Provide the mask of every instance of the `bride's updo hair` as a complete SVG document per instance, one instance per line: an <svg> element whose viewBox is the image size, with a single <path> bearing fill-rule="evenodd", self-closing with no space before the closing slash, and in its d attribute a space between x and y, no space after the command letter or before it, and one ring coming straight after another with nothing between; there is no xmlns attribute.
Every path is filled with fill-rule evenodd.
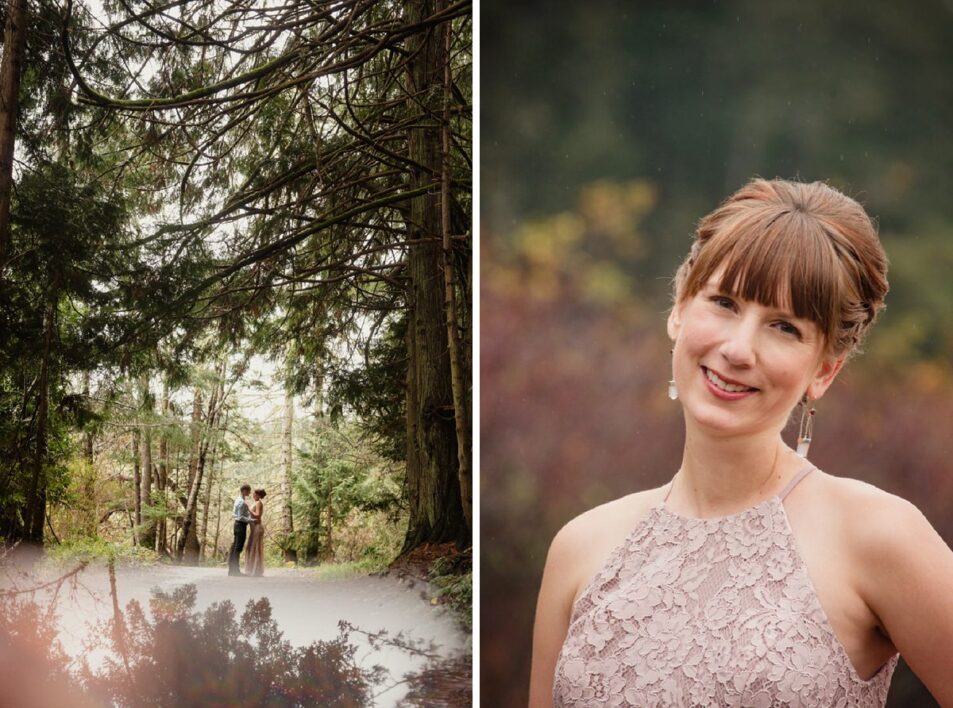
<svg viewBox="0 0 953 708"><path fill-rule="evenodd" d="M887 259L878 237L876 227L859 203L823 182L803 183L754 178L699 222L690 254L677 270L674 283L676 303L695 295L719 272L722 292L767 306L791 310L796 317L813 321L824 335L825 354L848 357L858 351L865 334L883 306L887 290Z"/></svg>
<svg viewBox="0 0 953 708"><path fill-rule="evenodd" d="M266 495L266 491L263 489L258 489L254 491L259 497L260 498L264 498Z"/></svg>

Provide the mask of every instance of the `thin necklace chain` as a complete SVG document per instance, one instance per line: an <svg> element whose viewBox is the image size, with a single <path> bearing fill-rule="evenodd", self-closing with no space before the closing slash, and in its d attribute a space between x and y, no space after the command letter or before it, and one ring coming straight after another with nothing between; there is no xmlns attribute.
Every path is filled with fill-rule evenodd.
<svg viewBox="0 0 953 708"><path fill-rule="evenodd" d="M775 451L774 459L767 475L757 489L755 496L760 498L765 487L773 477L781 457L781 451L782 445L778 444ZM697 514L700 510L697 503L693 505ZM681 468L676 474L676 478L680 478L682 474Z"/></svg>

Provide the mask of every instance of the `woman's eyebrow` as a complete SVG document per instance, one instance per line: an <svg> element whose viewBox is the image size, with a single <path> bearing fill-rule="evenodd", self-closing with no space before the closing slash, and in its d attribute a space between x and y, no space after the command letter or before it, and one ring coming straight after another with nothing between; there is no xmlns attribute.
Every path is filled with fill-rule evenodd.
<svg viewBox="0 0 953 708"><path fill-rule="evenodd" d="M785 308L772 307L768 308L770 316L781 318L804 327L816 326L815 322L809 318L796 315L793 311Z"/></svg>
<svg viewBox="0 0 953 708"><path fill-rule="evenodd" d="M721 294L734 296L735 295L723 287L723 283L710 280L704 284L702 290L710 290Z"/></svg>
<svg viewBox="0 0 953 708"><path fill-rule="evenodd" d="M790 307L781 305L772 305L762 305L770 316L774 317L778 317L802 323L814 323L809 318L796 315ZM709 282L704 286L703 291L707 291L720 296L724 296L741 300L748 300L742 296L727 289L720 284Z"/></svg>

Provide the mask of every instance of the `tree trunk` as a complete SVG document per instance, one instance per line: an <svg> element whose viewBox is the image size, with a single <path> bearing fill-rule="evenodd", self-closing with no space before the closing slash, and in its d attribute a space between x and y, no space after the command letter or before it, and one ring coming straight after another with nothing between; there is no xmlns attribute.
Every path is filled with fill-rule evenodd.
<svg viewBox="0 0 953 708"><path fill-rule="evenodd" d="M327 481L325 501L325 505L327 513L327 525L325 541L323 552L327 561L333 563L334 559L333 532L333 526L334 522L333 515L333 480L330 473L330 469L326 467L327 475Z"/></svg>
<svg viewBox="0 0 953 708"><path fill-rule="evenodd" d="M164 507L168 508L168 502L166 493L169 469L169 442L167 428L167 419L170 407L168 378L164 377L162 395L160 403L160 410L163 420L159 443L159 462L157 470L156 483L158 494L163 501ZM155 551L163 556L167 553L167 520L165 515L157 522Z"/></svg>
<svg viewBox="0 0 953 708"><path fill-rule="evenodd" d="M316 376L315 387L314 400L315 416L320 419L324 417L324 405L325 401L324 386L324 374L319 372Z"/></svg>
<svg viewBox="0 0 953 708"><path fill-rule="evenodd" d="M141 416L143 423L141 439L141 503L143 528L140 535L140 543L147 548L154 548L156 535L155 518L149 514L152 506L152 479L153 475L152 452L152 421L154 410L154 402L150 388L149 375L146 371L140 375L141 409Z"/></svg>
<svg viewBox="0 0 953 708"><path fill-rule="evenodd" d="M285 391L285 402L283 426L282 447L283 456L282 465L282 529L286 542L284 557L285 561L297 562L297 552L291 542L294 534L292 507L292 483L293 447L294 396L290 384L286 384Z"/></svg>
<svg viewBox="0 0 953 708"><path fill-rule="evenodd" d="M201 487L205 461L205 449L199 451L194 477L190 486L183 519L183 524L176 548L176 557L179 561L193 565L198 563L200 551L196 526L199 491Z"/></svg>
<svg viewBox="0 0 953 708"><path fill-rule="evenodd" d="M440 150L441 138L439 126L428 117L409 130L408 141L409 155L413 162L410 189L434 185L426 194L411 201L407 239L412 243L407 256L409 322L408 327L408 370L406 399L408 420L407 453L407 486L410 518L403 553L424 544L454 541L461 545L470 545L470 531L463 512L458 475L457 448L446 323L443 309L444 289L441 274L441 216L439 184L433 184L441 172ZM412 110L419 112L418 102L431 113L439 115L443 81L442 48L446 24L440 24L416 35L410 41L408 67ZM408 0L406 6L410 24L422 22L434 13L434 0Z"/></svg>
<svg viewBox="0 0 953 708"><path fill-rule="evenodd" d="M224 362L219 368L217 381L212 390L205 418L204 435L198 435L198 452L195 462L194 475L191 475L189 491L183 521L182 531L177 544L176 556L179 561L194 564L198 562L200 550L197 532L197 512L199 493L202 484L207 455L220 408L219 403L224 391L222 377L224 373Z"/></svg>
<svg viewBox="0 0 953 708"><path fill-rule="evenodd" d="M462 360L456 302L453 253L450 229L450 123L451 79L450 50L451 34L445 27L443 54L443 112L441 130L441 225L444 284L444 298L451 373L451 386L454 412L458 465L458 481L464 517L467 525L472 529L472 477L470 461L471 450L470 435L470 418L464 381L464 366Z"/></svg>
<svg viewBox="0 0 953 708"><path fill-rule="evenodd" d="M221 428L215 432L214 445L208 460L209 472L203 504L203 510L201 530L199 534L199 559L203 561L206 557L207 538L209 521L210 505L212 490L215 481L214 476L214 470L217 457L224 435L224 431L227 427L228 413L227 410Z"/></svg>
<svg viewBox="0 0 953 708"><path fill-rule="evenodd" d="M220 481L218 489L216 512L216 526L213 544L213 557L217 556L221 528L222 502L224 483L224 457L220 462Z"/></svg>
<svg viewBox="0 0 953 708"><path fill-rule="evenodd" d="M175 558L181 561L188 541L188 531L194 528L194 507L190 508L189 503L189 495L193 486L198 473L202 431L201 427L202 417L202 390L196 386L193 402L191 429L191 447L189 459L187 489L183 495L181 484L176 491L177 495L184 510L182 521L177 531L177 538L175 544ZM194 548L196 560L199 549Z"/></svg>
<svg viewBox="0 0 953 708"><path fill-rule="evenodd" d="M139 535L142 521L141 510L141 481L140 458L140 431L137 426L133 431L132 447L133 467L134 497L133 538L136 545L139 543Z"/></svg>
<svg viewBox="0 0 953 708"><path fill-rule="evenodd" d="M2 64L0 68L0 277L10 252L10 230L9 226L10 206L13 178L13 163L19 105L18 100L22 62L25 44L27 0L8 0L4 34Z"/></svg>
<svg viewBox="0 0 953 708"><path fill-rule="evenodd" d="M47 453L49 406L49 386L53 331L55 323L55 306L52 301L45 304L43 324L44 329L38 390L39 399L37 404L35 444L30 483L28 490L24 528L25 532L25 540L42 545L46 506L46 483L45 468Z"/></svg>
<svg viewBox="0 0 953 708"><path fill-rule="evenodd" d="M83 482L83 494L84 500L82 508L83 519L82 526L83 533L90 537L95 537L98 529L98 517L96 505L95 471L94 464L94 437L91 431L87 430L83 436L83 448L85 467ZM83 374L83 394L88 406L90 394L90 373L86 370Z"/></svg>
<svg viewBox="0 0 953 708"><path fill-rule="evenodd" d="M306 515L306 528L304 536L304 564L309 565L316 564L319 560L321 549L320 538L322 509L318 508ZM323 407L319 399L316 403L314 422L314 437L317 442L325 423L323 412Z"/></svg>
<svg viewBox="0 0 953 708"><path fill-rule="evenodd" d="M321 510L319 509L315 515L308 518L304 549L304 561L305 565L312 565L316 564L320 561L321 549L320 537L321 527Z"/></svg>

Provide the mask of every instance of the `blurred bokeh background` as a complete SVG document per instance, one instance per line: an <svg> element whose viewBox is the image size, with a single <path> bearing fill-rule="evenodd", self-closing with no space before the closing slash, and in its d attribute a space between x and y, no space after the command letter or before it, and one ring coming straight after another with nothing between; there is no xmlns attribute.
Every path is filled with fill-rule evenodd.
<svg viewBox="0 0 953 708"><path fill-rule="evenodd" d="M481 434L482 468L481 690L483 705L526 705L535 599L549 542L558 528L581 511L624 494L668 481L679 465L682 440L681 410L666 398L669 344L664 329L671 275L688 248L696 221L753 175L827 181L859 199L876 218L891 262L889 303L862 356L851 363L819 406L811 459L830 473L867 480L916 503L948 542L953 541L953 435L953 81L953 1L929 0L912 4L865 0L781 2L553 2L483 0L481 62L481 251ZM897 671L890 706L932 705L909 671Z"/></svg>

